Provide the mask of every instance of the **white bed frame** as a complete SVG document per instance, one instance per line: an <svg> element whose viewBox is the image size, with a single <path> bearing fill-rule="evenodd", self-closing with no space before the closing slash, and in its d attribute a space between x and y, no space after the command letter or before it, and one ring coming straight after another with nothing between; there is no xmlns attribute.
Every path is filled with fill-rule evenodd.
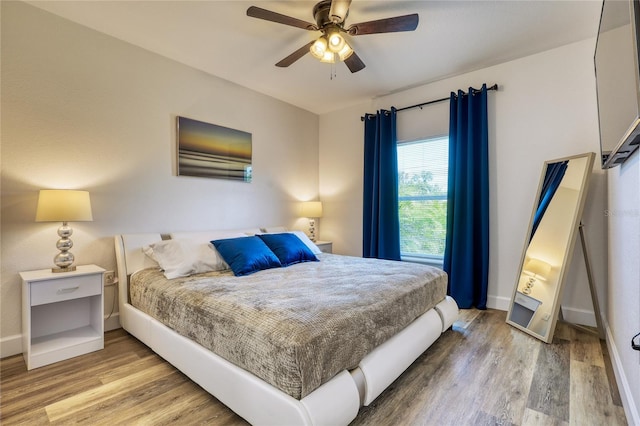
<svg viewBox="0 0 640 426"><path fill-rule="evenodd" d="M434 308L421 316L399 333L364 357L358 367L351 371L343 371L299 401L250 373L234 365L193 341L180 335L150 316L133 307L128 301L128 279L131 273L146 267L157 266L152 260L145 256L141 247L162 240L161 234L128 234L114 236L118 271L120 320L122 327L247 421L255 425L346 425L354 419L362 405L368 405L427 349L458 318L458 308L454 300L448 296Z"/></svg>

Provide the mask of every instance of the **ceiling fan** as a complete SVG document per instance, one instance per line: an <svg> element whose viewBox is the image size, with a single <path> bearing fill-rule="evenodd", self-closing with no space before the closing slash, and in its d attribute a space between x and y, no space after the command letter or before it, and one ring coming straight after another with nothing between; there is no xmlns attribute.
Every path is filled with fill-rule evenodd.
<svg viewBox="0 0 640 426"><path fill-rule="evenodd" d="M315 57L323 62L335 63L336 59L344 62L352 73L360 71L365 65L348 43L343 34L354 36L369 34L412 31L417 28L419 18L417 13L406 15L364 22L351 25L346 28L345 21L349 12L351 0L322 0L313 7L313 14L316 24L311 23L295 18L254 6L247 8L247 16L296 27L310 31L321 31L322 35L317 39L310 42L275 64L279 67L288 67L307 53L311 53Z"/></svg>

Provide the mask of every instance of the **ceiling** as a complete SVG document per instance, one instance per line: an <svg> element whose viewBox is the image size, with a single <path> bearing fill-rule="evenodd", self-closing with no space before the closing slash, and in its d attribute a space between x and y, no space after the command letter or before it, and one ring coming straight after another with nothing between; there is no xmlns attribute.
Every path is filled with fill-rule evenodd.
<svg viewBox="0 0 640 426"><path fill-rule="evenodd" d="M416 31L388 34L375 34L352 37L349 42L367 66L361 71L352 75L342 62L332 66L320 62L308 54L288 68L277 68L274 64L315 38L320 33L247 17L246 9L254 5L313 23L312 9L316 1L137 1L27 1L33 5L96 30L214 75L318 114L324 113L405 89L483 68L596 36L601 6L600 0L572 1L526 0L518 1L450 1L353 0L346 25L411 13L419 13L420 21Z"/></svg>

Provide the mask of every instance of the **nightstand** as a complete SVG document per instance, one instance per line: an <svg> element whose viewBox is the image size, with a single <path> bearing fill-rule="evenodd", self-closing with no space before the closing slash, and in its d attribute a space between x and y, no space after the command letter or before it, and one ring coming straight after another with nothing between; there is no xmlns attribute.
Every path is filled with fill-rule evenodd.
<svg viewBox="0 0 640 426"><path fill-rule="evenodd" d="M21 272L22 284L22 336L23 354L28 370L98 350L103 349L104 345L103 294L103 277L105 270L95 265L78 266L76 271L61 273L52 273L50 269Z"/></svg>
<svg viewBox="0 0 640 426"><path fill-rule="evenodd" d="M323 253L332 253L332 242L330 241L316 241L315 244Z"/></svg>
<svg viewBox="0 0 640 426"><path fill-rule="evenodd" d="M515 296L510 320L526 328L530 326L538 308L542 303L542 302L519 291L517 291Z"/></svg>

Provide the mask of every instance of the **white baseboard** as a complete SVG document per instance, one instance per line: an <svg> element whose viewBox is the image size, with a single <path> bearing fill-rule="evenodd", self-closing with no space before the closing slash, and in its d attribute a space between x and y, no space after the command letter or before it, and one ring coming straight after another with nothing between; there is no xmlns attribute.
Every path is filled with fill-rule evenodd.
<svg viewBox="0 0 640 426"><path fill-rule="evenodd" d="M630 383L625 374L616 344L613 338L608 322L604 321L604 325L606 333L606 340L615 376L628 424L633 425L640 426L640 414L634 401L631 391Z"/></svg>
<svg viewBox="0 0 640 426"><path fill-rule="evenodd" d="M0 339L0 358L4 358L18 354L22 353L22 334L10 336Z"/></svg>
<svg viewBox="0 0 640 426"><path fill-rule="evenodd" d="M506 297L494 296L489 295L487 298L487 307L493 309L501 310L504 311L508 311L511 299Z"/></svg>
<svg viewBox="0 0 640 426"><path fill-rule="evenodd" d="M570 323L575 324L583 325L593 327L597 326L595 319L595 315L593 311L592 311L564 306L562 306L562 311L564 318L564 320Z"/></svg>

